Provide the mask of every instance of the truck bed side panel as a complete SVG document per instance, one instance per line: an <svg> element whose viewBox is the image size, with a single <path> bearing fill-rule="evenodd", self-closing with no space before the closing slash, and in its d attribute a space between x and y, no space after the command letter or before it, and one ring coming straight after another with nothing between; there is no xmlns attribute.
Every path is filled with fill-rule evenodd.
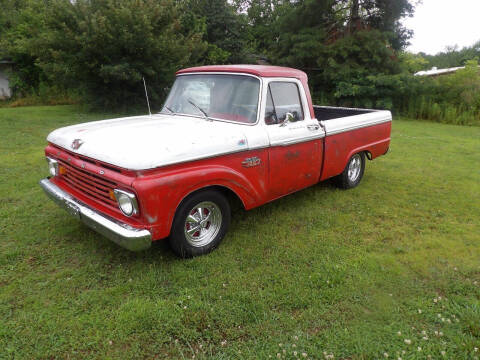
<svg viewBox="0 0 480 360"><path fill-rule="evenodd" d="M389 147L390 141L391 125L391 121L364 127L348 131L340 132L331 135L327 135L325 139L324 166L321 178L320 180L324 180L340 174L344 169L351 156L361 151L368 151L371 155L373 159L386 153Z"/></svg>

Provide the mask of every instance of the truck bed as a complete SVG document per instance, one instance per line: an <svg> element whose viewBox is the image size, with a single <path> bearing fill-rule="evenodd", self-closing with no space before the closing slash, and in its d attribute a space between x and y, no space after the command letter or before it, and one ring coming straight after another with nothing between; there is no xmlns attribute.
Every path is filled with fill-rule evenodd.
<svg viewBox="0 0 480 360"><path fill-rule="evenodd" d="M349 108L338 107L318 106L313 106L316 119L320 121L334 120L335 119L364 114L375 112L376 110L363 109Z"/></svg>
<svg viewBox="0 0 480 360"><path fill-rule="evenodd" d="M322 180L338 175L344 170L348 159L354 154L360 150L365 149L369 159L373 159L381 155L385 154L389 147L392 116L390 111L380 110L318 106L313 106L316 119L319 121L325 132L325 143L324 166L321 177Z"/></svg>
<svg viewBox="0 0 480 360"><path fill-rule="evenodd" d="M322 124L327 136L345 132L349 132L361 128L373 126L391 121L392 117L390 111L382 110L363 109L353 108L334 107L322 106L313 106L316 119Z"/></svg>

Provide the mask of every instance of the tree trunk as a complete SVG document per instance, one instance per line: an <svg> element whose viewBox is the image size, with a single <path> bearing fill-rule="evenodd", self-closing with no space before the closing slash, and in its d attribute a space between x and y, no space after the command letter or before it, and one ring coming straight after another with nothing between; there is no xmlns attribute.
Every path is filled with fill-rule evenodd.
<svg viewBox="0 0 480 360"><path fill-rule="evenodd" d="M354 33L356 30L358 22L360 18L359 13L359 0L351 0L351 4L350 17L347 27L347 33L350 34Z"/></svg>

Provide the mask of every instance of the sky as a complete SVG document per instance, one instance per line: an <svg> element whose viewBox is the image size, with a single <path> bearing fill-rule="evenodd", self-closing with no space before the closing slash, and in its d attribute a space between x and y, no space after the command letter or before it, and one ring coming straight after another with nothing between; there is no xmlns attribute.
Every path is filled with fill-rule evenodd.
<svg viewBox="0 0 480 360"><path fill-rule="evenodd" d="M411 44L407 50L415 53L420 52L424 52L428 54L435 54L444 50L447 46L456 45L460 47L469 46L480 40L480 0L423 0L421 4L418 4L413 18L407 18L403 22L406 27L414 31L414 37L410 40Z"/></svg>

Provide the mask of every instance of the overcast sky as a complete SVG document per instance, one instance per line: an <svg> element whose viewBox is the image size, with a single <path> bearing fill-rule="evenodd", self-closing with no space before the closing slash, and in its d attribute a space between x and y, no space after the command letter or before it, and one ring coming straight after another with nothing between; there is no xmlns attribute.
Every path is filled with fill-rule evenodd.
<svg viewBox="0 0 480 360"><path fill-rule="evenodd" d="M404 22L407 28L414 30L414 36L410 41L412 45L407 49L415 53L423 51L428 54L435 54L444 50L446 46L458 44L460 47L469 46L480 40L480 0L423 0L423 4L418 4L413 18L408 18Z"/></svg>

